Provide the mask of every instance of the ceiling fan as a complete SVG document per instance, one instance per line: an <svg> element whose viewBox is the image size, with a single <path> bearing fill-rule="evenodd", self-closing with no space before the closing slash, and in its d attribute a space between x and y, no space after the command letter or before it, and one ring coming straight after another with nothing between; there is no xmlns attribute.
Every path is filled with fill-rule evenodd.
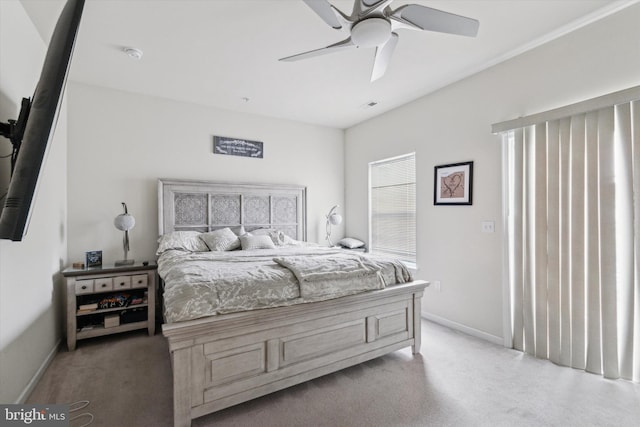
<svg viewBox="0 0 640 427"><path fill-rule="evenodd" d="M479 21L417 4L402 5L393 11L389 6L393 0L354 0L354 6L351 15L347 15L325 0L303 0L317 15L333 28L347 33L348 37L340 42L318 49L282 58L281 61L295 61L330 53L355 48L376 48L371 81L375 81L384 75L398 41L398 35L396 31L400 29L425 30L474 37L478 34Z"/></svg>

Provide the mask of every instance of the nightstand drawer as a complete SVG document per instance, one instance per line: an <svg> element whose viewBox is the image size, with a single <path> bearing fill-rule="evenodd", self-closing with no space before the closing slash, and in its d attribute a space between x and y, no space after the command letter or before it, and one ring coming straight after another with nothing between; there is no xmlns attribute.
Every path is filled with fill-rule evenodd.
<svg viewBox="0 0 640 427"><path fill-rule="evenodd" d="M94 292L111 291L113 288L113 282L112 278L98 278L94 280Z"/></svg>
<svg viewBox="0 0 640 427"><path fill-rule="evenodd" d="M144 275L135 275L131 276L131 281L132 279L131 286L133 288L144 288L148 287L148 277L145 273Z"/></svg>
<svg viewBox="0 0 640 427"><path fill-rule="evenodd" d="M93 293L94 289L94 280L92 279L88 279L84 280L77 280L75 283L75 294L77 295L84 294Z"/></svg>
<svg viewBox="0 0 640 427"><path fill-rule="evenodd" d="M114 290L127 289L131 288L131 276L118 276L113 278L114 285L113 286Z"/></svg>

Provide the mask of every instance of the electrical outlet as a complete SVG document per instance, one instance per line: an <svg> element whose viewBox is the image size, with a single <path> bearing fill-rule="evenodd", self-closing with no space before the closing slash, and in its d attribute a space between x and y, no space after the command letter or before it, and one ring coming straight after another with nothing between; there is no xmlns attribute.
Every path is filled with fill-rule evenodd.
<svg viewBox="0 0 640 427"><path fill-rule="evenodd" d="M495 231L495 225L494 221L483 221L481 224L481 226L482 232L487 233L494 233Z"/></svg>
<svg viewBox="0 0 640 427"><path fill-rule="evenodd" d="M434 281L433 283L435 291L440 292L441 290L441 282L438 280Z"/></svg>

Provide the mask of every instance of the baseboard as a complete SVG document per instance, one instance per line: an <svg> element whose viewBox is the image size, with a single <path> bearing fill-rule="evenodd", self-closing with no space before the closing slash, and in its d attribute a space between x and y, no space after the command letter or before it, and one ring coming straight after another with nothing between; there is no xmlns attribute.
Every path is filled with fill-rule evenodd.
<svg viewBox="0 0 640 427"><path fill-rule="evenodd" d="M499 345L504 347L504 342L503 338L467 326L421 310L421 316L426 319L433 322L467 334Z"/></svg>
<svg viewBox="0 0 640 427"><path fill-rule="evenodd" d="M49 365L51 364L59 349L61 344L61 340L58 340L37 371L18 398L14 403L19 404L23 404L32 392L39 381L44 374Z"/></svg>

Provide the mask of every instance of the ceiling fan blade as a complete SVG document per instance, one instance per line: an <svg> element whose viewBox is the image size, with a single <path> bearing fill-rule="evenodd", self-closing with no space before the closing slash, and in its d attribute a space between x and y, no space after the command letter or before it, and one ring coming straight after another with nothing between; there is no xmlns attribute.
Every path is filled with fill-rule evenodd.
<svg viewBox="0 0 640 427"><path fill-rule="evenodd" d="M286 57L279 60L284 61L290 62L309 58L325 54L333 53L339 51L350 48L354 48L356 47L351 40L351 37L340 42L330 45L326 47Z"/></svg>
<svg viewBox="0 0 640 427"><path fill-rule="evenodd" d="M303 0L314 12L330 26L335 29L339 29L343 27L338 20L335 13L332 5L326 0Z"/></svg>
<svg viewBox="0 0 640 427"><path fill-rule="evenodd" d="M479 21L474 19L415 4L412 4L399 7L393 14L393 17L398 17L424 30L453 34L474 37L477 35L479 27Z"/></svg>
<svg viewBox="0 0 640 427"><path fill-rule="evenodd" d="M391 58L399 39L397 33L392 33L388 41L383 45L376 48L373 70L372 69L371 82L372 82L378 79L383 76L387 68Z"/></svg>

